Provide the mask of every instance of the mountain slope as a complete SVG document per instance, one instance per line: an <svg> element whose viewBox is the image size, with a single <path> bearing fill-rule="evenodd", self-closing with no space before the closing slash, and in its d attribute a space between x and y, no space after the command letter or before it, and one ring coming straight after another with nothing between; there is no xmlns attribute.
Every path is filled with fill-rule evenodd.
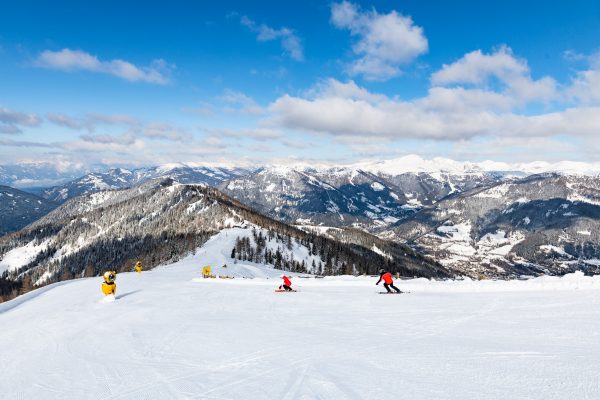
<svg viewBox="0 0 600 400"><path fill-rule="evenodd" d="M470 189L474 187L496 183L500 179L493 175L484 173L478 173L463 175L452 175L437 173L407 173L395 175L349 168L329 168L325 169L305 168L270 167L261 169L253 173L231 180L220 185L220 189L229 195L272 217L289 223L349 227L355 227L369 230L390 225L409 216L425 205L429 205L450 194Z"/></svg>
<svg viewBox="0 0 600 400"><path fill-rule="evenodd" d="M6 186L0 186L0 236L20 229L50 212L58 206L58 204L32 194L28 193Z"/></svg>
<svg viewBox="0 0 600 400"><path fill-rule="evenodd" d="M591 176L545 174L504 182L491 187L479 188L449 197L399 223L389 230L380 231L381 236L403 241L439 260L446 265L461 269L470 274L511 275L523 273L529 274L550 273L561 274L578 269L592 273L600 270L600 178Z"/></svg>
<svg viewBox="0 0 600 400"><path fill-rule="evenodd" d="M600 391L598 376L600 316L600 280L595 277L544 277L528 281L457 281L401 280L396 285L410 294L380 296L373 277L309 279L291 278L299 293L273 293L281 279L199 279L200 269L207 260L202 248L195 256L139 274L125 273L117 275L117 299L113 302L102 302L99 277L74 280L37 290L0 306L0 353L4 367L0 379L3 399L85 400L244 399L400 399L495 400L516 399L595 399ZM273 271L265 268L265 277Z"/></svg>
<svg viewBox="0 0 600 400"><path fill-rule="evenodd" d="M391 259L359 245L341 243L328 238L305 232L263 216L214 189L205 186L176 184L171 179L154 185L148 185L144 191L139 188L104 192L77 197L23 230L0 240L0 273L4 272L13 280L30 279L37 285L84 275L93 276L106 269L130 270L133 260L142 259L147 268L175 260L195 250L212 236L223 229L237 226L255 227L251 235L240 243L236 257L241 260L271 265L284 270L330 274L345 273L374 273L383 266L409 276L450 276L451 271L406 249L406 256L401 259Z"/></svg>

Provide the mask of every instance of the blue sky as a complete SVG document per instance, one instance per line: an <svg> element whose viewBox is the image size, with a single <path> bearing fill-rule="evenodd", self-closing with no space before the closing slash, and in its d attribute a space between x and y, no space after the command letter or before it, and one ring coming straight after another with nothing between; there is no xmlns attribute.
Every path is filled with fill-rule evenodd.
<svg viewBox="0 0 600 400"><path fill-rule="evenodd" d="M85 2L6 2L0 6L0 164L40 160L74 166L120 165L131 166L173 162L223 163L310 162L344 163L367 159L387 159L415 152L427 158L439 156L471 161L596 160L600 145L600 4L592 1L551 2L543 1L441 1L297 2L148 2L99 2L91 6Z"/></svg>

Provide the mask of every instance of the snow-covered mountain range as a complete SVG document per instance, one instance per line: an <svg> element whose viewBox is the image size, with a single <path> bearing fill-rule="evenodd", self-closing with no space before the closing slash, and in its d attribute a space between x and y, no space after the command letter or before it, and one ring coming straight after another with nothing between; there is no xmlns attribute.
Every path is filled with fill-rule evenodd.
<svg viewBox="0 0 600 400"><path fill-rule="evenodd" d="M480 187L447 197L387 229L377 232L382 236L407 243L433 257L444 264L473 273L510 275L523 273L530 274L548 273L561 274L575 270L586 270L590 272L600 272L600 178L578 175L541 174L518 179L511 179L494 185Z"/></svg>
<svg viewBox="0 0 600 400"><path fill-rule="evenodd" d="M442 173L453 175L465 175L481 173L499 173L503 175L513 174L519 176L546 173L564 173L578 175L600 175L600 162L580 162L572 161L550 162L540 161L525 163L512 163L492 161L474 162L464 162L438 157L431 159L425 159L417 155L408 155L400 158L378 161L364 161L350 165L351 168L361 169L372 172L377 172L389 175L399 175L405 173L415 173L422 172L435 174Z"/></svg>
<svg viewBox="0 0 600 400"><path fill-rule="evenodd" d="M40 195L47 199L58 202L63 202L74 197L85 194L93 193L104 190L128 188L157 178L172 178L181 183L205 184L215 186L222 182L248 173L248 170L240 168L223 168L191 165L185 164L168 164L163 166L130 170L122 168L115 168L105 172L97 172L89 173L81 177L63 184L42 190Z"/></svg>
<svg viewBox="0 0 600 400"><path fill-rule="evenodd" d="M176 164L132 170L118 168L102 173L91 173L60 186L42 191L46 198L66 203L50 216L66 218L127 201L153 187L156 179L170 178L179 183L200 184L217 188L232 198L266 216L311 232L324 233L329 227L342 229L329 231L341 235L328 235L333 240L364 245L364 238L351 242L348 228L374 234L385 240L407 244L452 268L472 276L483 275L511 276L520 274L563 273L576 269L593 270L598 267L600 237L598 208L600 203L600 164L579 162L511 164L494 162L467 163L438 158L428 161L416 156L407 156L395 160L364 162L338 167L311 165L270 166L254 169L210 167L192 164ZM366 247L372 248L372 238Z"/></svg>
<svg viewBox="0 0 600 400"><path fill-rule="evenodd" d="M307 167L271 167L260 169L250 174L222 183L219 188L229 195L269 216L291 223L305 225L350 226L367 230L390 225L411 215L424 206L432 204L450 194L497 182L501 179L497 174L482 172L457 175L439 172L413 172L394 175L387 173L351 168L331 168L319 169Z"/></svg>

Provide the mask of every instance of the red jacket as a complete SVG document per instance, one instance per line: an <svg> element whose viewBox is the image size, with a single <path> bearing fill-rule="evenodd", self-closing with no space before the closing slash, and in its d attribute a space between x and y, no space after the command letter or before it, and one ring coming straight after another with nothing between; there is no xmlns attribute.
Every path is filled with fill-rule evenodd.
<svg viewBox="0 0 600 400"><path fill-rule="evenodd" d="M283 279L284 285L287 286L291 286L292 283L291 282L287 276L284 276Z"/></svg>
<svg viewBox="0 0 600 400"><path fill-rule="evenodd" d="M393 277L391 273L390 272L386 272L386 273L382 275L382 278L386 284L390 284L393 283Z"/></svg>

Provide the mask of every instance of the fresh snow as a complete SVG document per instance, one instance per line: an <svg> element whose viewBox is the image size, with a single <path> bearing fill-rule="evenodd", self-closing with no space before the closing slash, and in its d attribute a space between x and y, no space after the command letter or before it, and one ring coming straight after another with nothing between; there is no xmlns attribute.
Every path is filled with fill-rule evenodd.
<svg viewBox="0 0 600 400"><path fill-rule="evenodd" d="M280 276L284 272L264 265L251 262L231 259L231 252L234 247L237 238L248 237L255 246L251 227L242 228L238 227L223 230L208 240L196 254L191 255L172 265L172 267L188 267L193 269L194 265L198 268L209 265L212 273L221 276L227 276L247 278L271 278ZM266 248L274 252L279 249L284 259L292 258L300 262L304 259L307 269L311 267L313 260L317 266L321 260L316 256L311 255L306 247L300 245L293 239L292 244L292 249L290 250L280 242L266 240ZM256 228L257 235L260 231L265 238L269 232L263 229Z"/></svg>
<svg viewBox="0 0 600 400"><path fill-rule="evenodd" d="M23 246L12 249L3 256L0 261L0 275L5 271L14 271L30 263L35 260L36 256L47 248L49 242L45 241L40 243L36 240L34 240Z"/></svg>
<svg viewBox="0 0 600 400"><path fill-rule="evenodd" d="M482 191L475 196L475 197L482 198L491 198L500 199L504 198L508 191L511 185L503 184Z"/></svg>
<svg viewBox="0 0 600 400"><path fill-rule="evenodd" d="M383 191L385 188L385 186L378 182L374 182L371 184L371 188L375 191Z"/></svg>
<svg viewBox="0 0 600 400"><path fill-rule="evenodd" d="M237 234L232 231L214 238L188 259L141 274L118 274L116 302L101 302L100 278L87 278L51 285L0 305L0 361L4 367L0 379L0 392L5 399L310 399L518 399L596 399L600 391L600 277L585 277L580 272L560 278L544 277L526 281L432 281L421 279L396 282L400 288L411 293L397 296L378 295L374 277L291 278L299 293L275 293L279 271L257 266L250 269L228 266L226 271L238 279L200 279L201 267L208 263L220 264L227 257L222 254L223 244ZM246 274L262 278L243 279Z"/></svg>
<svg viewBox="0 0 600 400"><path fill-rule="evenodd" d="M541 245L543 246L539 246L540 250L541 250L547 253L554 252L560 255L568 257L572 257L572 256L565 252L564 248L551 245Z"/></svg>
<svg viewBox="0 0 600 400"><path fill-rule="evenodd" d="M391 260L393 260L393 257L389 254L380 249L374 244L373 245L371 249L374 252L382 256Z"/></svg>

